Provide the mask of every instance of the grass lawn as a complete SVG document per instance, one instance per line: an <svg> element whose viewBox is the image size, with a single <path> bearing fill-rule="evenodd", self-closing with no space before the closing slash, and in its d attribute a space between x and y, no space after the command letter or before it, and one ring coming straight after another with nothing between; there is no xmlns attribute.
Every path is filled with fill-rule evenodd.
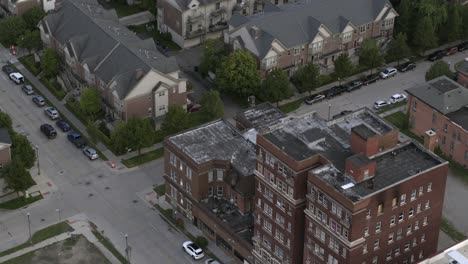
<svg viewBox="0 0 468 264"><path fill-rule="evenodd" d="M114 246L107 238L98 231L96 230L92 230L93 233L100 242L112 253L121 263L126 264L128 263L126 259Z"/></svg>
<svg viewBox="0 0 468 264"><path fill-rule="evenodd" d="M457 242L460 242L466 239L466 237L464 234L457 230L455 228L446 218L442 217L440 229L444 232L454 240Z"/></svg>
<svg viewBox="0 0 468 264"><path fill-rule="evenodd" d="M161 196L165 194L165 184L160 184L162 185L159 185L153 188L156 193Z"/></svg>
<svg viewBox="0 0 468 264"><path fill-rule="evenodd" d="M393 109L398 108L402 106L406 105L407 102L405 101L401 101L403 102L397 102L399 103L392 104L387 107L384 108L377 111L377 114L379 114L389 111Z"/></svg>
<svg viewBox="0 0 468 264"><path fill-rule="evenodd" d="M24 56L18 59L28 70L36 76L41 72L41 70L38 66L37 67L34 59L34 55L26 55L28 56Z"/></svg>
<svg viewBox="0 0 468 264"><path fill-rule="evenodd" d="M148 162L154 160L158 159L162 157L164 153L164 148L160 148L155 150L147 152L129 159L123 160L122 159L122 163L128 168L131 168Z"/></svg>
<svg viewBox="0 0 468 264"><path fill-rule="evenodd" d="M285 113L288 113L297 110L301 105L303 101L303 99L300 99L295 101L279 106L279 109Z"/></svg>
<svg viewBox="0 0 468 264"><path fill-rule="evenodd" d="M398 128L401 132L414 139L421 143L423 143L423 138L420 137L411 132L410 131L408 125L408 118L406 114L402 112L397 112L395 113L390 115L384 118L388 121L393 125Z"/></svg>
<svg viewBox="0 0 468 264"><path fill-rule="evenodd" d="M34 233L31 239L32 243L29 241L10 249L2 252L0 253L0 257L5 256L22 249L31 246L31 244L35 244L50 238L61 234L69 231L73 231L73 228L65 222L61 222L56 224L55 224L48 227L40 230Z"/></svg>
<svg viewBox="0 0 468 264"><path fill-rule="evenodd" d="M61 100L65 97L66 93L56 82L48 80L47 78L43 77L41 77L40 80L43 85L59 100Z"/></svg>
<svg viewBox="0 0 468 264"><path fill-rule="evenodd" d="M14 199L0 204L0 209L14 210L20 208L37 201L43 199L43 196L41 195L37 195L37 196L26 198L23 196L19 197Z"/></svg>
<svg viewBox="0 0 468 264"><path fill-rule="evenodd" d="M78 101L74 100L67 99L67 102L65 103L65 107L71 112L85 125L87 124L89 120L88 119L85 114L81 111L80 106Z"/></svg>

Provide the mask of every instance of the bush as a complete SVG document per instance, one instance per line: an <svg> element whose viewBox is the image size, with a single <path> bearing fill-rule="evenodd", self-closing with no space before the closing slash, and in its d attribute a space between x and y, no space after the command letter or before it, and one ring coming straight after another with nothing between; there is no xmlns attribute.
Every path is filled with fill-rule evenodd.
<svg viewBox="0 0 468 264"><path fill-rule="evenodd" d="M201 236L198 236L196 237L194 242L199 246L204 249L207 247L209 242L208 241L205 237Z"/></svg>
<svg viewBox="0 0 468 264"><path fill-rule="evenodd" d="M172 41L172 36L170 32L164 32L166 33L162 33L161 36L163 40L168 41Z"/></svg>

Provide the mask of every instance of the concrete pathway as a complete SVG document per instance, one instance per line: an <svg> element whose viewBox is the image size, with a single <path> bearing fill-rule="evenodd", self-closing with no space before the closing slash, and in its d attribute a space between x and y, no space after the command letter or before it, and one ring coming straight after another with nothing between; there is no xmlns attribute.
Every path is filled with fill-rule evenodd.
<svg viewBox="0 0 468 264"><path fill-rule="evenodd" d="M161 142L159 143L157 143L149 147L145 148L144 147L141 151L142 154L158 149L163 147L163 143ZM133 151L127 153L119 156L117 157L120 158L122 160L124 160L132 158L138 156L138 152L137 150L133 150Z"/></svg>

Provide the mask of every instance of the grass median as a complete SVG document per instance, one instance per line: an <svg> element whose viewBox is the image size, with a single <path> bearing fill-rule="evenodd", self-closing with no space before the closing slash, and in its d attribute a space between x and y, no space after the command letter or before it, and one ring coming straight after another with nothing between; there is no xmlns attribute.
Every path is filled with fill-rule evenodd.
<svg viewBox="0 0 468 264"><path fill-rule="evenodd" d="M295 101L279 106L279 108L282 112L287 113L293 112L294 111L298 109L301 105L304 99L301 98L301 99Z"/></svg>
<svg viewBox="0 0 468 264"><path fill-rule="evenodd" d="M104 247L106 247L121 263L126 264L128 263L126 259L115 247L111 242L109 239L108 239L98 231L97 230L93 230L92 232Z"/></svg>
<svg viewBox="0 0 468 264"><path fill-rule="evenodd" d="M33 196L35 197L31 196L29 198L25 198L24 196L19 197L6 202L0 204L0 209L13 210L24 207L25 206L40 200L43 199L43 196L39 194L40 195Z"/></svg>
<svg viewBox="0 0 468 264"><path fill-rule="evenodd" d="M158 148L158 149L150 151L134 157L127 159L123 159L122 162L127 168L130 168L138 166L148 162L151 161L161 158L164 154L164 149L162 148Z"/></svg>
<svg viewBox="0 0 468 264"><path fill-rule="evenodd" d="M440 229L454 240L454 241L459 242L463 241L464 240L467 238L463 233L455 229L455 228L451 222L447 219L443 217L442 218L440 228Z"/></svg>

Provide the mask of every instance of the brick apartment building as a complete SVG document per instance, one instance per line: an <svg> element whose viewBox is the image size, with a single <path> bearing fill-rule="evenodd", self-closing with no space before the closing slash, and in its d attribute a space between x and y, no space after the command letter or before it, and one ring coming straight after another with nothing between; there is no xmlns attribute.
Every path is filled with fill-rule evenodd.
<svg viewBox="0 0 468 264"><path fill-rule="evenodd" d="M450 79L444 76L411 88L407 90L408 95L408 114L411 131L420 136L424 137L430 148L439 147L443 154L464 166L468 166L468 89L462 86Z"/></svg>
<svg viewBox="0 0 468 264"><path fill-rule="evenodd" d="M164 156L165 166L166 200L172 204L175 209L189 219L220 247L232 254L238 263L253 263L253 258L251 254L253 247L251 239L253 235L253 198L255 191L254 171L256 158L254 144L246 139L237 129L224 120L218 120L187 131L166 138L164 142L165 150Z"/></svg>
<svg viewBox="0 0 468 264"><path fill-rule="evenodd" d="M415 142L398 142L398 130L367 109L360 109L348 115L328 121L323 120L314 113L298 117L287 117L257 134L257 161L255 173L255 194L254 255L255 263L332 263L413 263L436 252L448 165L446 162Z"/></svg>

